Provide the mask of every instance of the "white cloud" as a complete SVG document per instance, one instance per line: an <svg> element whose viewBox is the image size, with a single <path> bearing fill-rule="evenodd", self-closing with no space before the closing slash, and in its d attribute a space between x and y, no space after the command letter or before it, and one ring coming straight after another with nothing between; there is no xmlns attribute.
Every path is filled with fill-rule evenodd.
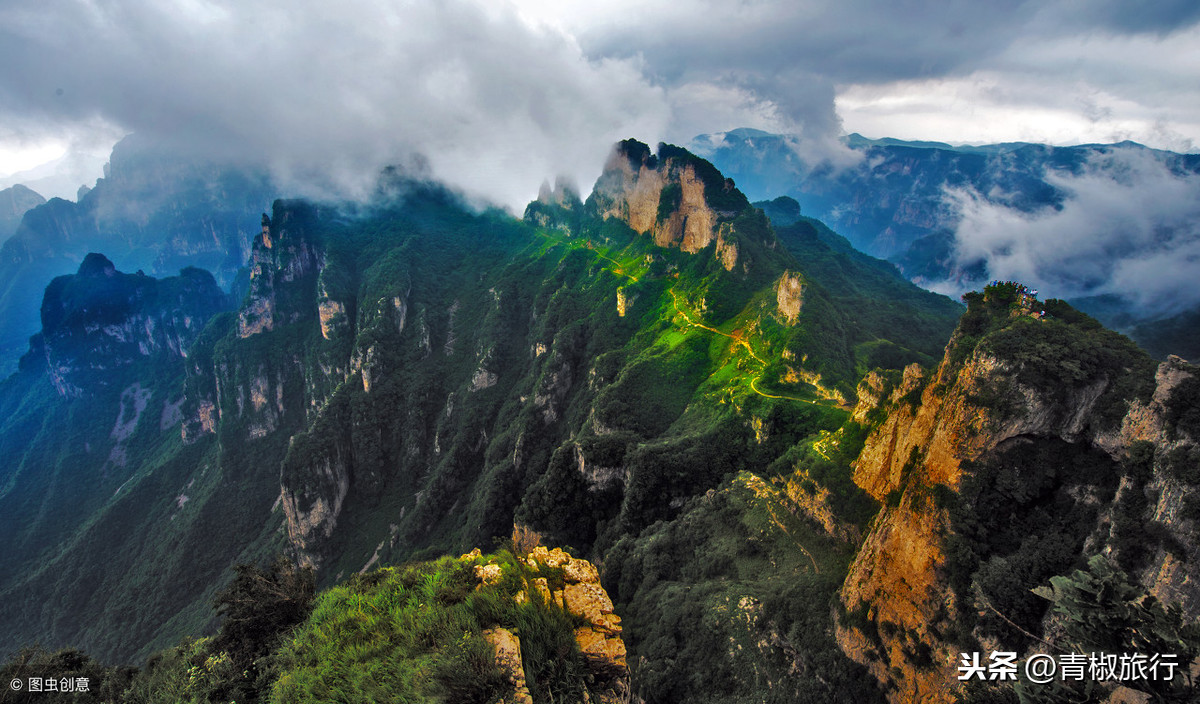
<svg viewBox="0 0 1200 704"><path fill-rule="evenodd" d="M747 88L733 84L722 85L714 82L697 82L686 83L670 89L667 94L671 109L671 120L667 132L668 139L683 143L703 132L721 132L743 127L747 127L775 133L790 132L796 127L772 101L763 99Z"/></svg>
<svg viewBox="0 0 1200 704"><path fill-rule="evenodd" d="M243 5L227 0L191 0L183 11L148 0L131 0L118 5L48 0L35 13L12 7L0 10L0 62L29 68L0 75L0 105L49 136L99 115L127 130L172 139L177 147L202 154L265 163L298 184L360 193L384 164L406 160L415 151L427 156L436 176L520 210L547 176L563 173L585 183L596 175L612 143L628 136L659 139L669 117L664 93L647 81L636 59L587 59L573 39L549 27L532 27L507 6L472 0L442 3L299 0Z"/></svg>
<svg viewBox="0 0 1200 704"><path fill-rule="evenodd" d="M515 207L547 177L562 173L588 184L612 142L625 137L683 142L697 134L742 126L803 134L804 140L829 140L843 131L958 142L1029 140L1068 143L1130 139L1171 149L1189 149L1200 140L1200 10L1174 0L1140 3L1135 12L1116 0L971 3L887 3L876 0L740 0L453 0L430 4L411 0L179 1L44 0L36 5L12 3L0 7L0 90L0 124L21 124L45 141L97 118L130 130L178 135L204 154L251 155L293 175L328 174L336 184L360 187L374 166L423 151L438 174Z"/></svg>
<svg viewBox="0 0 1200 704"><path fill-rule="evenodd" d="M887 136L975 144L1006 141L1026 141L1056 144L1107 143L1130 139L1156 148L1193 152L1200 143L1200 26L1193 26L1162 37L1149 34L1124 35L1093 33L1049 38L1038 36L1021 37L988 62L988 66L961 74L874 83L848 83L839 87L837 105L847 130L875 137Z"/></svg>
<svg viewBox="0 0 1200 704"><path fill-rule="evenodd" d="M1018 280L1041 290L1042 297L1075 298L1103 295L1117 296L1146 315L1167 316L1200 305L1200 224L1200 175L1175 173L1151 153L1133 148L1121 148L1094 156L1078 175L1049 171L1045 180L1067 195L1061 204L1029 213L1001 205L967 189L948 191L948 205L961 218L955 232L957 264L965 269L981 261L986 263L987 279ZM938 284L937 290L958 292L975 286L951 281Z"/></svg>

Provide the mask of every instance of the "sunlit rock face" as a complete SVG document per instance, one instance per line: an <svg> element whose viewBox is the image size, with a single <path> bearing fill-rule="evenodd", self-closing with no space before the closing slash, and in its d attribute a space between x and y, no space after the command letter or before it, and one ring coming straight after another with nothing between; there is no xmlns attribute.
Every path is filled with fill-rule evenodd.
<svg viewBox="0 0 1200 704"><path fill-rule="evenodd" d="M1121 491L1144 491L1153 498L1148 516L1182 545L1189 545L1190 525L1181 509L1194 489L1175 480L1170 458L1195 451L1195 439L1173 422L1187 404L1177 390L1194 382L1198 369L1175 357L1160 365L1150 382L1151 361L1109 332L1097 335L1091 355L1127 354L1128 367L1098 374L1075 368L1077 361L1064 357L1066 383L1032 383L1029 364L1020 360L1037 343L1025 342L1014 349L975 340L960 327L939 366L925 377L915 364L893 385L878 374L869 375L860 383L854 417L870 423L872 414L884 411L854 465L854 482L884 504L862 544L842 588L841 603L848 617L839 620L836 636L843 651L866 666L888 688L893 701L953 702L958 695L956 674L958 646L951 638L963 608L990 614L995 607L975 594L957 592L951 585L951 539L960 528L949 508L959 502L982 502L991 494L959 495L969 478L1017 447L1056 443L1087 459L1070 468L1023 466L1017 471L1062 476L1061 505L1102 503L1100 484ZM1197 570L1173 550L1157 547L1136 575L1149 592L1179 604L1191 615L1198 609ZM1095 525L1078 527L1091 549L1121 557L1109 531L1115 504L1096 511ZM1024 308L1014 307L1007 321L1031 334L1046 332L1046 345L1068 337L1071 331L1030 316ZM1148 478L1135 481L1125 468L1129 455L1141 451L1154 456ZM1103 467L1101 479L1070 476L1081 467ZM976 636L999 648L1004 645L977 632ZM1121 391L1136 385L1144 390L1138 395ZM1113 405L1125 411L1114 416Z"/></svg>

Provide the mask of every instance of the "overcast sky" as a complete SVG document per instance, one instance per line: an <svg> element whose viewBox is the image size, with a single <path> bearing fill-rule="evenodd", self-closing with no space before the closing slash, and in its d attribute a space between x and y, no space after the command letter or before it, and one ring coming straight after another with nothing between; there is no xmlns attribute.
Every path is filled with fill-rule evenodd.
<svg viewBox="0 0 1200 704"><path fill-rule="evenodd" d="M1190 0L913 1L886 0L568 0L407 2L362 0L173 0L0 0L0 185L12 174L72 153L104 153L119 135L135 131L168 138L183 149L267 165L300 188L362 190L379 167L418 152L427 156L436 175L520 211L543 179L563 173L588 188L612 142L625 137L685 143L696 134L747 126L801 134L810 145L831 145L843 133L975 143L1020 140L1062 144L1131 140L1176 151L1195 151L1200 143L1200 3Z"/></svg>

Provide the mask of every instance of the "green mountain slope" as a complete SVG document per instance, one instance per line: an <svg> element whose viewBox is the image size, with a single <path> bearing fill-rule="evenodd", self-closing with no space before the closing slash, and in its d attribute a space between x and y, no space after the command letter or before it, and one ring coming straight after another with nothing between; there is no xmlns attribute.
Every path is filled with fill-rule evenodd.
<svg viewBox="0 0 1200 704"><path fill-rule="evenodd" d="M129 367L154 379L147 411L133 418L122 407L123 380L56 396L51 375L31 363L0 392L3 407L39 410L1 437L32 468L51 452L70 452L75 472L102 477L114 417L129 431L124 471L92 493L78 522L29 542L51 552L13 556L3 593L6 649L37 639L49 645L73 642L106 659L135 660L207 625L209 601L235 561L256 561L282 548L329 586L369 568L487 545L518 527L605 562L604 579L624 616L638 691L650 701L736 701L748 688L792 701L806 691L858 702L877 695L820 626L860 537L880 505L850 479L864 431L850 417L859 380L872 366L933 359L962 308L907 284L889 266L855 253L814 220L778 229L708 162L667 144L656 151L631 140L618 145L587 202L562 189L545 191L520 222L498 211L471 212L442 187L387 175L377 203L356 209L279 200L252 243L249 292L236 312L215 314L168 371ZM28 433L35 416L52 432L75 412L93 424L58 436ZM4 497L28 496L38 485L26 474L7 475ZM676 647L693 638L698 623L710 634L676 663ZM727 663L718 642L742 645Z"/></svg>
<svg viewBox="0 0 1200 704"><path fill-rule="evenodd" d="M74 275L56 278L47 289L42 307L43 329L22 361L22 370L3 382L4 421L0 434L6 461L0 480L1 529L6 546L0 571L0 611L6 648L36 640L48 643L82 642L102 653L135 651L148 646L154 635L179 617L180 605L202 597L212 586L193 581L187 569L206 533L220 527L193 521L186 503L216 488L202 476L212 447L181 448L178 429L179 407L182 402L183 361L207 322L228 304L210 274L193 269L163 280L117 272L105 257L92 253ZM174 598L162 599L163 589L174 592Z"/></svg>

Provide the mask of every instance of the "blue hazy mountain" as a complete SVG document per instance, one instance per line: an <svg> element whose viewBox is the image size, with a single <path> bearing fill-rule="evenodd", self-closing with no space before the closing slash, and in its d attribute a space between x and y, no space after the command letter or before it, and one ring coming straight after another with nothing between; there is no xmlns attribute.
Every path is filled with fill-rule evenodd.
<svg viewBox="0 0 1200 704"><path fill-rule="evenodd" d="M691 146L725 172L755 201L787 196L797 200L804 214L822 220L864 252L895 262L909 279L929 288L954 295L996 279L1020 279L1043 289L1043 293L1066 299L1112 326L1130 333L1158 355L1163 350L1190 357L1200 356L1195 340L1176 333L1180 325L1168 320L1200 309L1191 287L1171 287L1170 280L1188 280L1185 272L1200 234L1193 224L1200 213L1200 155L1153 150L1132 142L1104 145L1052 146L1019 142L977 146L954 146L939 142L869 139L854 133L842 139L845 149L835 161L804 157L812 151L794 137L748 128L696 137Z"/></svg>
<svg viewBox="0 0 1200 704"><path fill-rule="evenodd" d="M0 376L12 372L29 339L39 328L38 313L43 291L54 277L74 272L90 252L105 252L122 271L141 271L154 276L169 276L190 265L212 272L218 284L228 290L245 266L258 218L276 196L264 175L178 156L159 145L131 134L115 146L104 175L92 189L81 188L78 202L55 198L26 209L14 231L0 246Z"/></svg>

